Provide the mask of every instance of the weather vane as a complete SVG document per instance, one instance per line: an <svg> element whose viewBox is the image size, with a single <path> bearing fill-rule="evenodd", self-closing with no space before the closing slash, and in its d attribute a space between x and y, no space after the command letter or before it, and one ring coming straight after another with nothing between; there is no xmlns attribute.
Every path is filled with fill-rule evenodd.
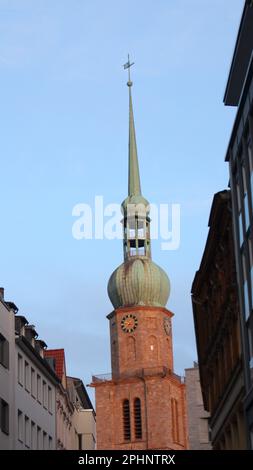
<svg viewBox="0 0 253 470"><path fill-rule="evenodd" d="M132 83L130 75L130 69L133 64L134 66L134 62L130 63L130 57L128 53L128 63L127 61L124 65L124 69L128 69L128 80L127 84L128 86L132 86Z"/></svg>

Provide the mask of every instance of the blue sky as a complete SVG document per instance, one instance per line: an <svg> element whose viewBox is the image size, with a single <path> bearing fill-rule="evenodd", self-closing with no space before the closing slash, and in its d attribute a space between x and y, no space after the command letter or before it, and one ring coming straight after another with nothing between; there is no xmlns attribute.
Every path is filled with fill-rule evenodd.
<svg viewBox="0 0 253 470"><path fill-rule="evenodd" d="M135 63L132 77L134 82L133 94L136 130L143 194L151 203L181 203L181 245L177 251L161 251L160 241L154 241L152 247L153 259L165 269L171 279L172 291L167 307L175 313L173 322L175 369L180 374L196 359L190 292L192 280L200 262L206 239L210 207L214 193L227 187L228 171L224 158L235 113L234 109L224 107L222 100L244 0L142 0L137 1L101 0L0 0L0 85L1 236L1 267L0 284L6 289L6 298L14 301L51 348L65 347L68 373L82 378L88 384L92 374L110 372L109 335L107 315L112 309L107 293L107 282L111 273L122 261L122 242L113 240L73 240L72 235L72 207L81 202L93 205L95 196L103 195L105 203L120 203L127 194L128 101L125 72L122 67L129 51Z"/></svg>

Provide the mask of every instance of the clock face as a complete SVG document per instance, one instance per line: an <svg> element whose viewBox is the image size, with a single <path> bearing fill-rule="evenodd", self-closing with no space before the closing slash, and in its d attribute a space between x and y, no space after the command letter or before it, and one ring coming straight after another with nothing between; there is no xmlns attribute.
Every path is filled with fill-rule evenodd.
<svg viewBox="0 0 253 470"><path fill-rule="evenodd" d="M136 328L138 324L138 320L136 316L132 314L128 314L122 318L121 322L121 326L122 330L126 333L132 333Z"/></svg>
<svg viewBox="0 0 253 470"><path fill-rule="evenodd" d="M171 333L171 319L166 317L165 319L164 317L164 325L165 333L169 336Z"/></svg>

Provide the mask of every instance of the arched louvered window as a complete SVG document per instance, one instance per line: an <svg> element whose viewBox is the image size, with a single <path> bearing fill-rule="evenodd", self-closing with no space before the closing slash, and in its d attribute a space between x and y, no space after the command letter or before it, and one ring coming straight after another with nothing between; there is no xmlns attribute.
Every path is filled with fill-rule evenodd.
<svg viewBox="0 0 253 470"><path fill-rule="evenodd" d="M134 418L135 434L135 438L137 439L141 439L142 437L142 425L141 406L141 401L139 398L135 398L134 403Z"/></svg>
<svg viewBox="0 0 253 470"><path fill-rule="evenodd" d="M130 407L129 400L125 399L123 402L123 428L124 440L128 441L131 439L131 435L130 416Z"/></svg>

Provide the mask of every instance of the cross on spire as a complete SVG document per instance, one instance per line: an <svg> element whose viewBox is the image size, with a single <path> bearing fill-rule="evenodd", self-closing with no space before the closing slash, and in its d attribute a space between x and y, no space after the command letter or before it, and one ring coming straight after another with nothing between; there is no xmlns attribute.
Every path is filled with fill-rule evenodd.
<svg viewBox="0 0 253 470"><path fill-rule="evenodd" d="M124 69L128 69L128 80L127 84L130 88L132 85L132 83L130 75L130 69L132 65L133 67L134 63L133 61L131 64L130 59L130 57L128 53L128 60L124 65Z"/></svg>

